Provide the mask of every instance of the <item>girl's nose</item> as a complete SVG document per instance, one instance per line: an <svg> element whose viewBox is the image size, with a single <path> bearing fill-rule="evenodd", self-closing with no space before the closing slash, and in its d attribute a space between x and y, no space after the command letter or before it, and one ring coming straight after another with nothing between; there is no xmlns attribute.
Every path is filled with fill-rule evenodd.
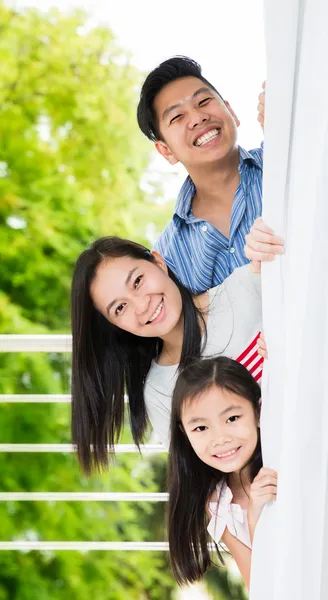
<svg viewBox="0 0 328 600"><path fill-rule="evenodd" d="M217 433L219 434L213 436L212 439L212 444L213 448L223 446L227 443L229 443L233 440L232 439L231 435L221 433Z"/></svg>

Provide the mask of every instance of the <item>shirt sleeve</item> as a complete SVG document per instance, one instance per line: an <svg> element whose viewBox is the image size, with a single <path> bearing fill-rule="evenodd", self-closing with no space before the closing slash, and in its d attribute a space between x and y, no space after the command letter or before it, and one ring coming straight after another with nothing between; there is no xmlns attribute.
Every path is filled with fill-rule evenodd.
<svg viewBox="0 0 328 600"><path fill-rule="evenodd" d="M145 401L148 418L156 435L165 448L168 449L170 442L170 419L171 415L169 410L161 401L159 392L152 388L150 384L148 384L145 393Z"/></svg>
<svg viewBox="0 0 328 600"><path fill-rule="evenodd" d="M262 297L261 284L261 273L253 273L251 270L250 263L241 267L236 268L232 274L225 280L226 285L230 291L238 291L235 289L241 285L249 292L256 295L260 298Z"/></svg>

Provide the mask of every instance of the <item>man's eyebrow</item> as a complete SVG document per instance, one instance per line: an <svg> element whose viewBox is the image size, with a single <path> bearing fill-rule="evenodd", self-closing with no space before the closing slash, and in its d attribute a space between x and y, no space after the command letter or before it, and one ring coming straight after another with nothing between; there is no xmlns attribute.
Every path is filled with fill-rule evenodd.
<svg viewBox="0 0 328 600"><path fill-rule="evenodd" d="M132 268L129 272L125 281L125 285L127 286L129 284L132 277L134 273L138 268L139 267ZM106 308L106 312L108 316L110 311L110 310L112 307L117 301L116 297L115 299L108 304Z"/></svg>
<svg viewBox="0 0 328 600"><path fill-rule="evenodd" d="M165 109L162 115L163 120L167 117L169 113L178 108L184 103L180 102ZM213 94L213 90L212 90L208 87L201 87L193 93L191 97L192 99L196 98L199 94L209 92Z"/></svg>

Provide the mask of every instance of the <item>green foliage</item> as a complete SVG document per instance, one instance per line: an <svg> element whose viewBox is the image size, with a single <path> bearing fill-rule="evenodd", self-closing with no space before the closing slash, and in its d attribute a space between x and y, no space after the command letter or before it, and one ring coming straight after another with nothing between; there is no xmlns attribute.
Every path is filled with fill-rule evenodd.
<svg viewBox="0 0 328 600"><path fill-rule="evenodd" d="M150 217L158 231L168 222L172 207L155 202L158 189L148 194L142 192L140 183L149 162L150 146L138 131L136 120L136 103L142 76L130 63L129 56L117 44L111 31L105 28L90 29L86 15L80 12L65 17L56 10L45 13L29 10L18 12L8 8L0 1L0 256L0 333L31 333L70 332L69 297L72 272L76 258L94 238L108 234L122 235L147 243L145 228ZM107 600L169 600L175 587L165 553L107 552L33 552L0 552L0 600L87 600L91 597ZM95 541L156 541L165 539L164 504L93 502L0 502L1 540L25 539ZM108 474L98 474L87 480L80 472L76 457L71 454L0 454L1 491L163 491L165 487L165 457L150 459L120 455ZM0 354L0 393L65 393L69 391L70 357L60 354ZM63 404L0 404L1 442L66 443L70 441L70 406ZM124 441L132 441L128 426L124 433Z"/></svg>
<svg viewBox="0 0 328 600"><path fill-rule="evenodd" d="M69 295L72 270L78 254L95 238L107 234L125 235L145 241L145 227L151 207L153 220L161 228L167 219L168 208L159 207L141 191L139 183L148 163L150 147L138 131L135 114L137 94L142 75L130 65L128 55L118 47L110 30L102 28L86 31L87 17L81 13L65 16L56 11L44 14L31 10L19 13L0 5L0 123L1 135L0 164L0 244L1 262L0 285L0 333L41 333L70 331ZM149 598L156 600L168 599L174 586L165 554L100 552L14 553L1 552L0 557L0 599L83 600L92 597L114 600ZM64 502L56 503L0 503L1 539L69 540L156 540L150 525L154 506L146 503ZM95 476L89 480L81 475L75 455L47 454L2 454L0 458L2 491L157 491L154 472L136 456L121 457L109 474ZM0 393L64 393L69 391L69 356L58 354L0 354ZM0 411L1 442L69 443L69 405L3 405ZM164 539L163 524L156 539Z"/></svg>

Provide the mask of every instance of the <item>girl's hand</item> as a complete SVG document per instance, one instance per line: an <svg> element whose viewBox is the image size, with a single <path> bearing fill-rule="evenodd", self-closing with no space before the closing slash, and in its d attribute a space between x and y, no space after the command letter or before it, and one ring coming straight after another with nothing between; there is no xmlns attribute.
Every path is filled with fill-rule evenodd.
<svg viewBox="0 0 328 600"><path fill-rule="evenodd" d="M268 468L261 468L258 474L251 485L249 505L247 515L251 541L253 541L254 531L265 504L276 499L277 491L277 472Z"/></svg>
<svg viewBox="0 0 328 600"><path fill-rule="evenodd" d="M258 350L258 354L264 358L267 359L268 357L267 347L263 333L262 332L257 340Z"/></svg>

